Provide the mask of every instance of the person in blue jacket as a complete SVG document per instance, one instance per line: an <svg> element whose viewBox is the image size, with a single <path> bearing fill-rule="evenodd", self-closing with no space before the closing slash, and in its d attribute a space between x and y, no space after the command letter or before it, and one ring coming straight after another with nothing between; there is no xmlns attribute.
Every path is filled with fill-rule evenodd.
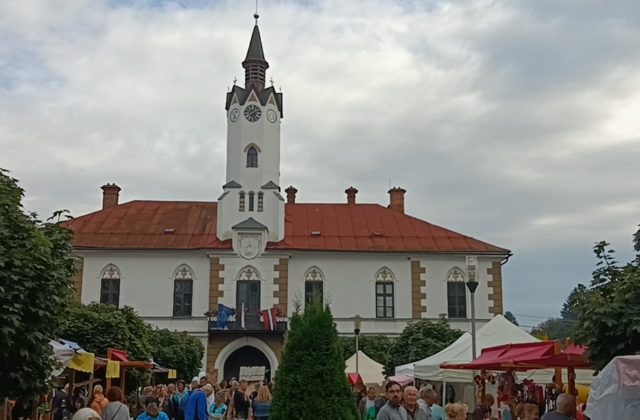
<svg viewBox="0 0 640 420"><path fill-rule="evenodd" d="M135 420L169 420L168 415L159 409L157 401L153 396L147 396L144 401L144 405L145 411L138 416Z"/></svg>
<svg viewBox="0 0 640 420"><path fill-rule="evenodd" d="M207 399L213 392L213 389L211 385L207 384L200 389L197 389L191 392L186 403L185 412L185 420L209 420L209 409Z"/></svg>

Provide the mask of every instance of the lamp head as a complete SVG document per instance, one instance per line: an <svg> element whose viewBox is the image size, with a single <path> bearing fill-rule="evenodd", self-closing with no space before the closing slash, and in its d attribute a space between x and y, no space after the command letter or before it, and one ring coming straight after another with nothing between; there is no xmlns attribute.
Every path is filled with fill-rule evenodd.
<svg viewBox="0 0 640 420"><path fill-rule="evenodd" d="M360 315L355 315L353 319L354 321L354 332L356 335L360 333L361 327L361 323L362 317L361 319Z"/></svg>

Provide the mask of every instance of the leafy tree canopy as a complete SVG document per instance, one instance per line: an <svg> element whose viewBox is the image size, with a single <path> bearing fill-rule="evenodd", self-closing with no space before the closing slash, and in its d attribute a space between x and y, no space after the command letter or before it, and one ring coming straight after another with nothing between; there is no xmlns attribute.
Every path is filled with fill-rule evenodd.
<svg viewBox="0 0 640 420"><path fill-rule="evenodd" d="M530 332L534 337L545 340L563 340L570 339L574 333L576 321L562 318L551 318L532 328Z"/></svg>
<svg viewBox="0 0 640 420"><path fill-rule="evenodd" d="M447 347L463 334L461 330L451 328L447 319L441 319L436 321L422 320L411 323L406 327L401 335L391 346L389 364L385 366L387 372L392 372L397 366L423 359L436 353Z"/></svg>
<svg viewBox="0 0 640 420"><path fill-rule="evenodd" d="M356 420L358 415L354 399L351 394L344 370L345 366L342 349L330 310L318 302L306 306L302 315L297 312L292 316L291 325L275 384L273 402L269 419L274 420L284 420L304 418ZM300 417L305 412L307 417Z"/></svg>
<svg viewBox="0 0 640 420"><path fill-rule="evenodd" d="M377 362L384 365L388 363L390 356L390 352L394 339L381 335L365 335L361 334L359 337L359 349L365 353L371 358ZM343 349L343 356L345 361L355 354L355 336L349 336L347 337L340 337Z"/></svg>
<svg viewBox="0 0 640 420"><path fill-rule="evenodd" d="M506 311L504 315L505 318L514 324L514 325L519 326L519 324L515 316L512 312L508 311Z"/></svg>
<svg viewBox="0 0 640 420"><path fill-rule="evenodd" d="M106 355L108 347L126 350L131 360L148 360L152 355L151 339L152 333L151 327L141 319L133 308L126 306L121 308L111 305L96 303L85 305L75 302L69 306L66 318L58 332L58 337L76 342L88 351L102 356Z"/></svg>
<svg viewBox="0 0 640 420"><path fill-rule="evenodd" d="M9 398L27 399L47 389L47 381L54 365L49 340L63 319L65 308L72 296L73 288L71 280L74 270L70 241L71 233L54 222L42 223L34 213L25 213L22 206L24 192L6 170L0 169L0 341L2 348L0 355L0 401Z"/></svg>
<svg viewBox="0 0 640 420"><path fill-rule="evenodd" d="M172 332L166 329L156 329L152 331L151 340L152 353L154 361L163 366L169 368L176 369L178 378L189 381L199 373L204 355L204 347L201 341L197 338L190 335L185 332Z"/></svg>
<svg viewBox="0 0 640 420"><path fill-rule="evenodd" d="M615 357L621 355L635 354L640 351L640 229L633 235L634 247L636 254L635 259L622 266L615 260L615 251L609 248L608 242L601 242L595 245L594 250L598 262L589 288L580 293L576 309L578 321L575 336L576 341L588 347L588 355L599 370Z"/></svg>

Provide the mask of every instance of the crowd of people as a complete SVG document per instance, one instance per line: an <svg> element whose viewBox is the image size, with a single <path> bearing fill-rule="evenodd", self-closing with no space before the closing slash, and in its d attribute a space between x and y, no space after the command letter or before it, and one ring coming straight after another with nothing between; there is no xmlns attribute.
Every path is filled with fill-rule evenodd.
<svg viewBox="0 0 640 420"><path fill-rule="evenodd" d="M211 384L205 376L188 385L182 380L175 383L145 387L140 394L137 403L141 410L137 416L136 420L268 420L271 403L271 384L255 383L251 391L247 381L224 380L220 383ZM104 390L99 384L93 388L93 394L84 408L71 403L67 386L54 397L52 420L129 420L131 415L130 407L136 403L130 401L126 405L123 390L116 386L109 388L104 395ZM72 409L75 405L75 412L72 417Z"/></svg>
<svg viewBox="0 0 640 420"><path fill-rule="evenodd" d="M535 404L519 404L511 409L507 404L498 417L492 413L493 398L485 398L471 413L465 404L459 403L449 403L443 407L439 405L440 397L436 391L429 387L423 387L419 390L413 386L402 387L398 382L390 381L385 384L385 397L379 396L374 386L367 387L367 395L359 401L358 407L361 420L494 420L498 418L505 420L580 420L584 419L576 409L575 397L568 394L560 394L556 401L556 409L548 412L540 418L540 407Z"/></svg>

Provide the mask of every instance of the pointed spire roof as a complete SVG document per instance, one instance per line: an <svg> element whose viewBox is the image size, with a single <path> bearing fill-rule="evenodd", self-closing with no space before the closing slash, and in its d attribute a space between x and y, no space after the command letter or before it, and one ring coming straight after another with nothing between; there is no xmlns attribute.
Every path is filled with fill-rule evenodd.
<svg viewBox="0 0 640 420"><path fill-rule="evenodd" d="M265 58L259 29L256 21L252 34L246 57L242 64L245 69L245 86L248 90L251 86L255 87L258 92L264 90L266 81L266 71L269 67L269 65Z"/></svg>
<svg viewBox="0 0 640 420"><path fill-rule="evenodd" d="M261 38L258 25L256 24L254 27L251 37L250 43L248 48L246 57L245 62L250 60L261 61L266 62L263 49Z"/></svg>

